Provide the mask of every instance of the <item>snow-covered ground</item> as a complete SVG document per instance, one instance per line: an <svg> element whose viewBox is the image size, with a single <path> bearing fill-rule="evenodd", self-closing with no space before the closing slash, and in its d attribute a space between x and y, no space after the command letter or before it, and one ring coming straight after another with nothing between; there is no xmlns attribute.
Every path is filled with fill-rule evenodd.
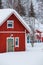
<svg viewBox="0 0 43 65"><path fill-rule="evenodd" d="M32 48L30 43L28 47L29 47L29 50L28 51L20 52L14 52L4 53L0 53L0 65L43 65L43 44L41 43L42 44L38 43L37 44L35 43L33 48Z"/></svg>
<svg viewBox="0 0 43 65"><path fill-rule="evenodd" d="M34 43L34 47L32 47L30 43L28 44L27 45L26 50L29 51L43 51L43 43Z"/></svg>
<svg viewBox="0 0 43 65"><path fill-rule="evenodd" d="M13 52L8 53L0 54L0 65L43 65L43 52L39 51L40 52L34 52L28 51L30 52L15 52L11 53Z"/></svg>

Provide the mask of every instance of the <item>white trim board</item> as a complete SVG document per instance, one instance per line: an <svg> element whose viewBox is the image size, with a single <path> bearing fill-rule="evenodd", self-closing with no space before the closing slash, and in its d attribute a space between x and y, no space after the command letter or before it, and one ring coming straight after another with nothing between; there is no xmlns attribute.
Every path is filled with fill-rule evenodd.
<svg viewBox="0 0 43 65"><path fill-rule="evenodd" d="M26 29L25 32L25 52L26 50L26 40L27 42L26 37Z"/></svg>
<svg viewBox="0 0 43 65"><path fill-rule="evenodd" d="M25 31L0 31L0 33L25 33Z"/></svg>

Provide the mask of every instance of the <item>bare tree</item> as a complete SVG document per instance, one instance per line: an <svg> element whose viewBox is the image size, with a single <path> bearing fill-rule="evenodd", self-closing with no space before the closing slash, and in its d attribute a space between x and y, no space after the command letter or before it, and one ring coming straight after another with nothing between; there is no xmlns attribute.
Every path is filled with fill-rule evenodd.
<svg viewBox="0 0 43 65"><path fill-rule="evenodd" d="M6 3L5 4L6 8L12 8L16 10L21 16L27 14L25 12L25 8L22 6L21 1L22 0L6 0Z"/></svg>
<svg viewBox="0 0 43 65"><path fill-rule="evenodd" d="M5 5L7 8L12 8L12 0L6 0Z"/></svg>
<svg viewBox="0 0 43 65"><path fill-rule="evenodd" d="M18 12L21 16L27 14L25 12L25 8L21 5L21 1L19 0L18 0L18 4L17 9Z"/></svg>
<svg viewBox="0 0 43 65"><path fill-rule="evenodd" d="M38 6L38 14L39 20L43 25L43 1L39 1Z"/></svg>
<svg viewBox="0 0 43 65"><path fill-rule="evenodd" d="M31 2L29 14L29 17L35 17L35 14L32 1Z"/></svg>
<svg viewBox="0 0 43 65"><path fill-rule="evenodd" d="M0 0L0 9L4 8L2 6L2 0Z"/></svg>
<svg viewBox="0 0 43 65"><path fill-rule="evenodd" d="M35 14L32 1L31 2L29 14L30 25L31 31L32 29L32 34L29 36L31 36L31 40L32 48L35 41Z"/></svg>

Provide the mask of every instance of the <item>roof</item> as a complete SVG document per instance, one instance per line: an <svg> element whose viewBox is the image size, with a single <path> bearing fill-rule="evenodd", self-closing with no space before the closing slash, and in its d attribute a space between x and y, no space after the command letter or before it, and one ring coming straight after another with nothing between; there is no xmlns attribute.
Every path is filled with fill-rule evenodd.
<svg viewBox="0 0 43 65"><path fill-rule="evenodd" d="M10 16L13 12L14 14L25 27L30 33L31 31L31 29L30 28L22 18L14 9L0 9L0 26L3 24L6 19L6 17L7 19L9 15Z"/></svg>

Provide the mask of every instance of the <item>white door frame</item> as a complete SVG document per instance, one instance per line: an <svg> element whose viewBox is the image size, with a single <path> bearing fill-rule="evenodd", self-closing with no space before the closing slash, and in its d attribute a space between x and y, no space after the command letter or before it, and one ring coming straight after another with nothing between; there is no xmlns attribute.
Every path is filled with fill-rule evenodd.
<svg viewBox="0 0 43 65"><path fill-rule="evenodd" d="M8 39L13 39L13 46L14 44L14 37L7 37L6 44L6 50L8 53ZM13 50L14 52L14 47Z"/></svg>

